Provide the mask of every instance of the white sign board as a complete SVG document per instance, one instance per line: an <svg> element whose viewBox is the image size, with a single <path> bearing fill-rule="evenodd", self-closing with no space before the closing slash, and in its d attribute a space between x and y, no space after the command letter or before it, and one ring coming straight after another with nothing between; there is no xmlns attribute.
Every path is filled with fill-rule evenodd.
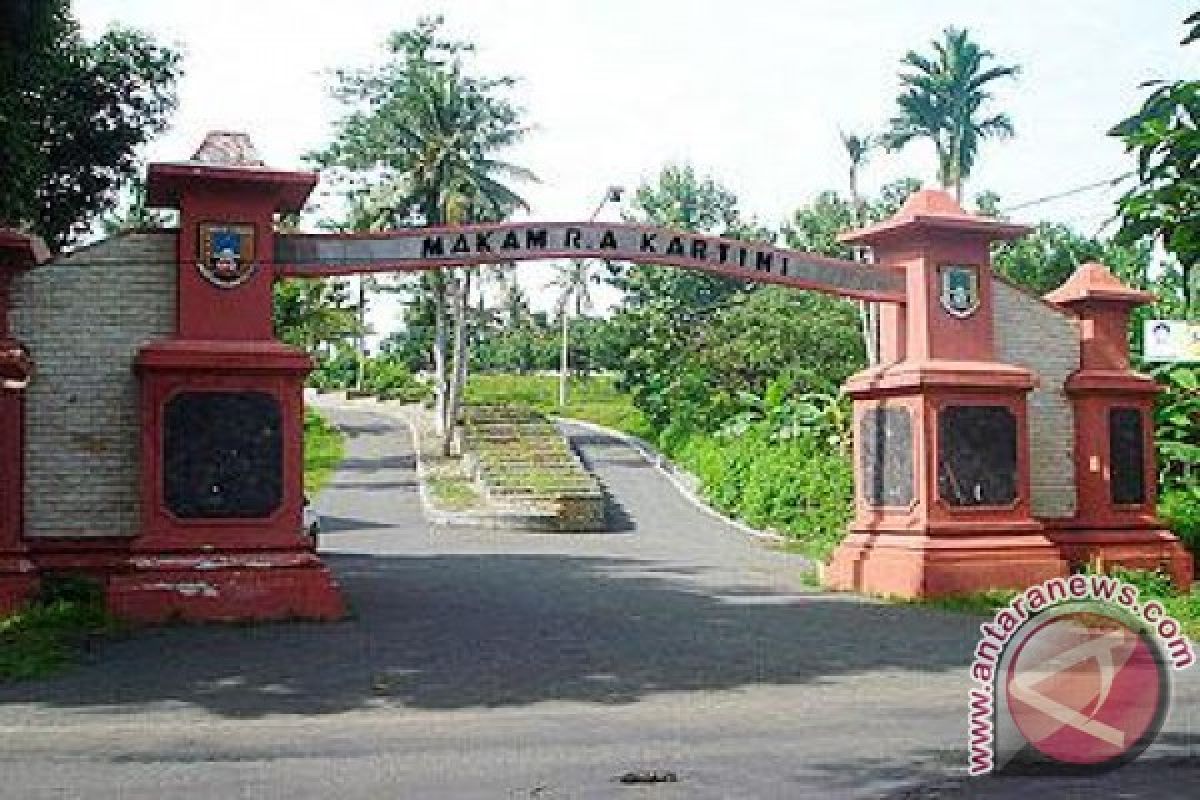
<svg viewBox="0 0 1200 800"><path fill-rule="evenodd" d="M1168 362L1200 362L1200 322L1192 322L1181 320L1146 320L1144 324L1143 358L1147 361Z"/></svg>

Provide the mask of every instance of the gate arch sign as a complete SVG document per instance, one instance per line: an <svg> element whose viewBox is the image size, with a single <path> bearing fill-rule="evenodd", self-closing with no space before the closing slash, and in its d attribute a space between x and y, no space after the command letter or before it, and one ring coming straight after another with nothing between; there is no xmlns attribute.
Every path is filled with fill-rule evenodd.
<svg viewBox="0 0 1200 800"><path fill-rule="evenodd" d="M274 258L277 272L284 277L315 277L385 271L409 271L482 264L570 258L588 258L674 266L740 279L831 293L866 300L903 303L903 279L898 273L848 261L746 241L687 233L663 228L599 223L543 223L529 222L412 229L372 234L285 234L276 236Z"/></svg>
<svg viewBox="0 0 1200 800"><path fill-rule="evenodd" d="M1022 235L1026 227L967 214L944 191L920 190L888 221L843 236L844 241L873 248L875 266L755 243L624 224L524 222L364 234L297 234L276 231L276 214L300 210L318 180L315 173L266 169L244 134L211 133L190 161L149 165L147 205L180 210L180 229L153 233L155 252L176 254L150 282L169 333L84 371L75 348L26 348L18 339L65 341L94 335L89 319L114 328L142 316L145 294L115 292L103 304L77 295L80 275L112 282L123 254L134 261L147 245L111 240L107 258L89 266L86 254L59 264L32 237L0 229L0 614L31 597L43 573L80 570L102 579L111 611L131 620L335 619L346 610L337 583L301 531L303 380L313 365L309 355L277 341L272 328L272 287L278 277L302 278L560 258L593 258L665 265L880 302L881 364L858 372L844 387L854 404L854 516L823 577L830 587L910 597L1028 586L1093 559L1135 567L1167 566L1178 585L1187 586L1194 572L1190 555L1154 516L1153 381L1130 370L1125 336L1130 310L1150 298L1121 285L1102 264L1085 265L1046 298L1030 297L992 275L989 246ZM91 384L67 385L100 369L98 378L138 398L123 414L139 422L101 466L92 452L55 460L72 474L51 474L26 446L53 426L34 404L63 405L52 392L86 393ZM107 519L136 520L121 530L58 532L28 496L87 482L94 471L119 469L136 504L104 509ZM52 317L71 330L40 331L38 304L81 312ZM113 430L71 430L80 439L104 442ZM37 382L39 358L55 381Z"/></svg>

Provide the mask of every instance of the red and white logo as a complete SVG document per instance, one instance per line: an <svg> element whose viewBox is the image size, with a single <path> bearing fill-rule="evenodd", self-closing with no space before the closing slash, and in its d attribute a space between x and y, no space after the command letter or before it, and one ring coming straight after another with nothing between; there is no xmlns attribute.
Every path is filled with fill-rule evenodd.
<svg viewBox="0 0 1200 800"><path fill-rule="evenodd" d="M1024 739L1043 755L1067 765L1098 766L1122 762L1139 754L1156 735L1168 702L1168 676L1155 644L1112 615L1089 610L1072 610L1034 623L1013 654L1003 679L1009 714Z"/></svg>

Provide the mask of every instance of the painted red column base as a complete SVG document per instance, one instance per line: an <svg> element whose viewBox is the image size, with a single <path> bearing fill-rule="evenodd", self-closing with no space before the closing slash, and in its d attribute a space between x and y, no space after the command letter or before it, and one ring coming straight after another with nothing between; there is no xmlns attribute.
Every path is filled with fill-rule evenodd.
<svg viewBox="0 0 1200 800"><path fill-rule="evenodd" d="M32 562L20 554L0 553L0 617L13 613L32 599L36 594L40 585L38 570Z"/></svg>
<svg viewBox="0 0 1200 800"><path fill-rule="evenodd" d="M871 531L851 533L838 548L824 573L824 584L830 589L904 598L930 598L972 593L997 588L1016 589L1068 574L1068 565L1055 545L1038 530L1015 530L982 533L956 532L946 535Z"/></svg>
<svg viewBox="0 0 1200 800"><path fill-rule="evenodd" d="M1132 569L1162 571L1171 576L1175 589L1187 591L1195 579L1195 565L1193 556L1174 534L1164 529L1122 529L1072 528L1063 526L1052 528L1046 533L1058 546L1066 559L1074 566L1094 564L1106 570L1116 566Z"/></svg>
<svg viewBox="0 0 1200 800"><path fill-rule="evenodd" d="M217 622L291 620L333 621L344 617L346 608L339 586L331 573L314 553L273 553L261 552L240 554L222 553L213 555L195 554L135 555L130 562L130 569L110 576L107 587L107 601L110 612L122 619L143 623L157 623L171 621Z"/></svg>

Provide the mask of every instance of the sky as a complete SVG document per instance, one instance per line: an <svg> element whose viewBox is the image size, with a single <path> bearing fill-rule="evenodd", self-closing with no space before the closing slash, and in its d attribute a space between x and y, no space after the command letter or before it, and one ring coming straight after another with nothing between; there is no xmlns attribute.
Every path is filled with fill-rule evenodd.
<svg viewBox="0 0 1200 800"><path fill-rule="evenodd" d="M824 188L845 188L847 164L837 133L882 131L894 108L901 57L910 49L925 51L946 26L964 27L1002 63L1021 66L1020 79L997 86L995 108L1011 114L1016 138L984 144L967 193L990 189L1009 206L1122 175L1133 163L1106 131L1140 105L1146 80L1195 76L1200 69L1200 47L1179 48L1183 18L1195 8L1191 0L970 0L441 0L203 0L74 0L75 11L89 37L116 23L142 29L183 50L185 71L172 128L148 147L148 161L188 158L209 129L241 130L249 133L269 167L302 168L301 155L326 143L341 109L328 93L331 69L377 63L387 32L412 26L421 15L444 14L448 33L478 45L477 69L484 74L511 74L521 79L512 95L534 129L506 158L534 170L541 182L522 187L534 220L585 219L611 184L635 188L670 163L688 163L736 192L743 212L776 227ZM1112 215L1116 190L1099 190L1014 212L1017 221L1056 220L1094 235ZM916 142L898 154L877 153L862 175L866 191L908 174L935 183L932 146ZM548 307L548 265L525 270L522 279L540 307ZM394 328L395 308L381 302L371 316L378 331ZM608 206L600 219L618 219L621 209Z"/></svg>

